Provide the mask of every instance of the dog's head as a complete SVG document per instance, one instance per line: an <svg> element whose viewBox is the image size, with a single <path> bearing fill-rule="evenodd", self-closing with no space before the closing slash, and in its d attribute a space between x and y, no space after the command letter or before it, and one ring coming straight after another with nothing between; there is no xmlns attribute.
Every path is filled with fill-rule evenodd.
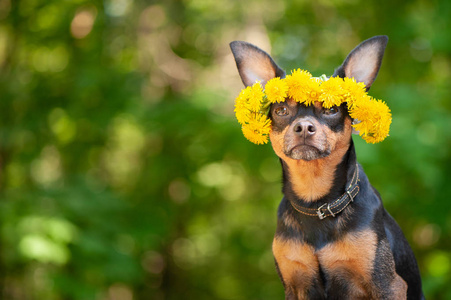
<svg viewBox="0 0 451 300"><path fill-rule="evenodd" d="M308 107L289 98L285 102L271 104L269 115L272 121L272 129L270 136L272 146L276 154L283 160L300 160L309 161L326 157L337 151L343 152L348 149L351 141L352 126L352 120L349 115L346 103L326 109L322 107L321 103L317 102ZM363 42L351 51L341 66L337 68L333 76L354 78L358 82L363 82L368 90L377 76L388 39L386 36L376 36ZM235 41L230 44L241 78L245 86L252 86L256 81L260 81L263 87L271 79L275 77L285 78L285 73L266 52L251 44L240 41Z"/></svg>

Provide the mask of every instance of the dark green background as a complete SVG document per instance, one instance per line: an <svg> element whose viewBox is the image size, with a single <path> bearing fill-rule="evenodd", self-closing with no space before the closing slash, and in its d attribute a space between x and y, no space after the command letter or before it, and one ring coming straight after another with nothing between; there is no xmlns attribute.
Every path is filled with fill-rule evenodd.
<svg viewBox="0 0 451 300"><path fill-rule="evenodd" d="M387 102L394 114L390 137L380 144L370 146L355 136L358 157L372 183L381 193L386 207L399 223L418 257L425 293L428 299L451 299L451 211L449 207L451 191L451 106L450 91L451 69L451 1L360 1L356 0L272 1L166 0L162 1L118 0L93 1L75 0L0 0L0 298L9 299L283 299L283 290L274 268L271 247L278 203L281 198L279 164L269 145L257 146L245 140L233 115L233 102L242 87L228 44L232 40L247 40L270 52L279 64L287 70L302 67L315 75L330 74L359 42L374 35L385 34L390 38L381 70L370 94Z"/></svg>

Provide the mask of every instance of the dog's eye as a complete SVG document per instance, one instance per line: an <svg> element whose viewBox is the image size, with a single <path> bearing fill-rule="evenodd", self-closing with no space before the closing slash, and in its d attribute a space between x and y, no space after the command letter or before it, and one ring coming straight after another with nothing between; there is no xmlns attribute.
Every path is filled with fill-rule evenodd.
<svg viewBox="0 0 451 300"><path fill-rule="evenodd" d="M323 109L323 114L328 115L333 115L337 113L338 113L338 109L335 105L334 107L332 107L328 109L327 108Z"/></svg>
<svg viewBox="0 0 451 300"><path fill-rule="evenodd" d="M280 116L284 116L288 114L288 109L286 107L282 106L278 107L274 111L276 115Z"/></svg>

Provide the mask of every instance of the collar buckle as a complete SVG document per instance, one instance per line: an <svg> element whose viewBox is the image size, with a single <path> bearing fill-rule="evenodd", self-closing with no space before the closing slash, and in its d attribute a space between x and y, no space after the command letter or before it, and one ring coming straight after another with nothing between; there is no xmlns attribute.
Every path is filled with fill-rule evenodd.
<svg viewBox="0 0 451 300"><path fill-rule="evenodd" d="M320 220L322 220L327 217L323 211L321 209L328 204L324 204L322 205L318 208L316 212Z"/></svg>

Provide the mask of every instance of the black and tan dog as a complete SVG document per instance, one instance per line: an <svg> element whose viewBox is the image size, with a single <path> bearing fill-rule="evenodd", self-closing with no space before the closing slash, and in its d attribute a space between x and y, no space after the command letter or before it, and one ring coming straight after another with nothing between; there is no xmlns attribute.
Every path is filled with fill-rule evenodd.
<svg viewBox="0 0 451 300"><path fill-rule="evenodd" d="M286 299L423 299L420 275L415 257L399 226L384 208L379 194L371 185L361 166L357 162L352 136L352 121L345 103L327 110L317 103L308 107L287 98L285 102L272 104L269 115L272 121L271 142L273 149L280 159L283 171L283 198L278 209L278 223L273 245L276 266L285 289ZM376 36L361 43L348 56L332 76L355 78L370 88L378 73L388 39L386 36ZM274 77L285 77L285 73L266 52L246 42L236 41L230 44L243 83L248 86L260 80L263 86Z"/></svg>

